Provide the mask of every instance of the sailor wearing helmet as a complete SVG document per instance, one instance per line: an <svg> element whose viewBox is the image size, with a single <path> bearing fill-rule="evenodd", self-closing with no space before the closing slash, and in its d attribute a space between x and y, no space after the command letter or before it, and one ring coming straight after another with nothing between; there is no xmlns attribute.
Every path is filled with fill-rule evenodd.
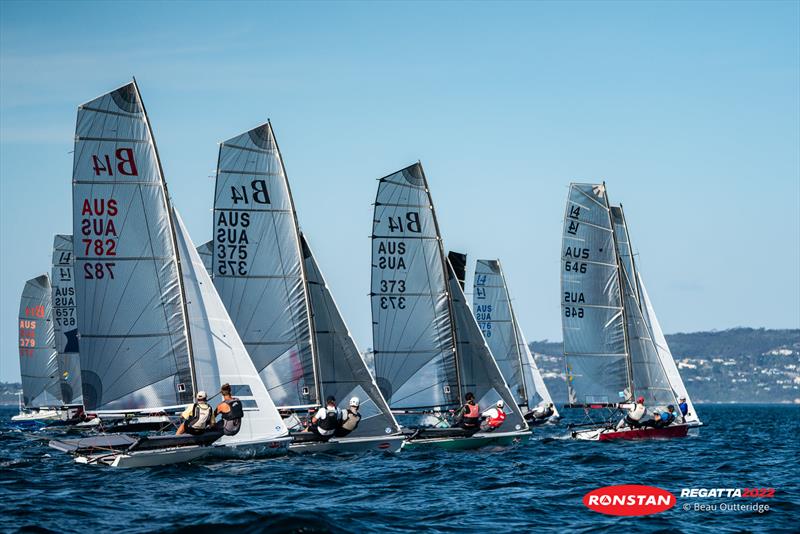
<svg viewBox="0 0 800 534"><path fill-rule="evenodd" d="M626 415L617 426L618 429L628 425L631 428L639 428L641 425L641 419L646 415L645 400L643 396L638 397L635 405L625 404L621 404L620 407L629 409Z"/></svg>
<svg viewBox="0 0 800 534"><path fill-rule="evenodd" d="M360 400L358 397L352 397L349 402L348 408L340 410L339 423L335 433L336 437L342 437L346 436L356 429L362 417L359 412Z"/></svg>

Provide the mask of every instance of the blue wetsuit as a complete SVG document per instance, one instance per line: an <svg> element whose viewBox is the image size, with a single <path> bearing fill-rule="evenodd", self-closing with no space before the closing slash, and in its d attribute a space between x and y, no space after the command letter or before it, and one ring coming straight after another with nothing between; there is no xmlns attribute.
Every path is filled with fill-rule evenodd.
<svg viewBox="0 0 800 534"><path fill-rule="evenodd" d="M681 412L681 413L684 417L687 415L688 411L688 405L686 402L683 402L679 403L679 408Z"/></svg>

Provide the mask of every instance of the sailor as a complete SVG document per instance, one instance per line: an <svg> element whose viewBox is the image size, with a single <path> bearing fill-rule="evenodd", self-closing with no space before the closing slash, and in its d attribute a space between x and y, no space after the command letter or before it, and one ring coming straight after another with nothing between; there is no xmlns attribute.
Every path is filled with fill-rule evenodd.
<svg viewBox="0 0 800 534"><path fill-rule="evenodd" d="M555 412L553 403L549 403L547 404L538 406L533 410L532 414L534 419L539 420L544 420L552 416Z"/></svg>
<svg viewBox="0 0 800 534"><path fill-rule="evenodd" d="M674 414L674 405L669 405L666 410L660 413L659 418L660 419L657 425L654 425L658 428L663 428L668 426L674 422L676 418Z"/></svg>
<svg viewBox="0 0 800 534"><path fill-rule="evenodd" d="M311 420L310 430L316 433L326 441L334 436L338 423L338 415L335 398L329 395L326 400L326 406L319 409Z"/></svg>
<svg viewBox="0 0 800 534"><path fill-rule="evenodd" d="M480 411L479 406L475 402L474 393L468 392L465 396L465 403L458 411L456 415L455 426L463 428L467 430L477 430L480 426Z"/></svg>
<svg viewBox="0 0 800 534"><path fill-rule="evenodd" d="M215 410L214 416L220 415L221 419L217 424L217 429L225 435L231 436L237 434L241 427L241 422L244 415L242 402L239 399L232 396L232 390L230 384L226 383L221 386L220 392L224 398Z"/></svg>
<svg viewBox="0 0 800 534"><path fill-rule="evenodd" d="M635 405L625 404L619 405L624 408L628 408L628 411L625 417L618 423L617 428L619 429L627 425L631 428L637 428L641 426L641 421L647 412L644 404L645 398L641 396L639 396Z"/></svg>
<svg viewBox="0 0 800 534"><path fill-rule="evenodd" d="M501 426L506 419L506 415L504 411L504 402L502 399L497 401L496 405L484 411L481 415L484 419L484 421L481 425L481 430L487 432L491 432Z"/></svg>
<svg viewBox="0 0 800 534"><path fill-rule="evenodd" d="M684 419L688 414L688 404L685 397L683 397L683 396L679 398L679 407L681 414Z"/></svg>
<svg viewBox="0 0 800 534"><path fill-rule="evenodd" d="M362 417L359 412L360 400L358 397L351 397L348 408L340 411L339 418L339 423L335 433L335 437L343 437L349 434L356 429Z"/></svg>
<svg viewBox="0 0 800 534"><path fill-rule="evenodd" d="M207 402L207 395L205 391L199 391L196 396L196 402L191 406L186 408L181 415L181 423L175 435L187 433L194 435L198 435L202 434L211 428L214 424L213 408Z"/></svg>

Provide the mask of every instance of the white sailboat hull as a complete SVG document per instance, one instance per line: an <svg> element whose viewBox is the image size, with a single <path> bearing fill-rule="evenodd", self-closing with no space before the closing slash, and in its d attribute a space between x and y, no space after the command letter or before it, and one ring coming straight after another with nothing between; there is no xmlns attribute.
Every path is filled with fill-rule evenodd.
<svg viewBox="0 0 800 534"><path fill-rule="evenodd" d="M76 457L75 462L81 464L106 465L106 466L123 468L150 467L189 462L205 456L212 452L212 447L192 446L160 450L144 451L129 453L122 453L100 454Z"/></svg>
<svg viewBox="0 0 800 534"><path fill-rule="evenodd" d="M400 451L403 447L405 442L405 436L401 435L390 435L386 436L380 436L357 438L333 438L326 442L302 442L289 444L289 452L300 454L309 453L357 453L369 451L380 451L396 453Z"/></svg>
<svg viewBox="0 0 800 534"><path fill-rule="evenodd" d="M56 420L60 420L62 416L61 412L57 410L42 410L34 412L22 412L10 419L14 422L44 422Z"/></svg>

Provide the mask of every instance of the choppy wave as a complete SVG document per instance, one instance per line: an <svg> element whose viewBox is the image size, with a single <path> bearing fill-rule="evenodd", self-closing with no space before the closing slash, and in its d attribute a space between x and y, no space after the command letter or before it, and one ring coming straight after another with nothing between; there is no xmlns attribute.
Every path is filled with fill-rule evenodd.
<svg viewBox="0 0 800 534"><path fill-rule="evenodd" d="M240 533L395 532L523 532L542 530L586 532L607 529L649 532L682 531L736 532L741 531L796 532L800 495L797 459L800 454L800 406L699 406L707 425L698 436L668 441L595 443L565 440L566 426L536 429L534 439L515 449L470 451L407 451L397 455L373 453L356 456L308 455L273 459L196 464L132 470L118 470L74 464L69 457L47 448L45 436L9 429L10 410L0 413L0 531L51 532L236 532ZM664 488L678 496L678 505L661 515L643 518L618 518L595 513L582 506L582 496L590 490L610 484L646 484ZM759 500L772 508L767 513L683 511L682 504L700 501L679 496L681 488L774 487L775 498ZM720 503L727 499L705 499L706 503Z"/></svg>

